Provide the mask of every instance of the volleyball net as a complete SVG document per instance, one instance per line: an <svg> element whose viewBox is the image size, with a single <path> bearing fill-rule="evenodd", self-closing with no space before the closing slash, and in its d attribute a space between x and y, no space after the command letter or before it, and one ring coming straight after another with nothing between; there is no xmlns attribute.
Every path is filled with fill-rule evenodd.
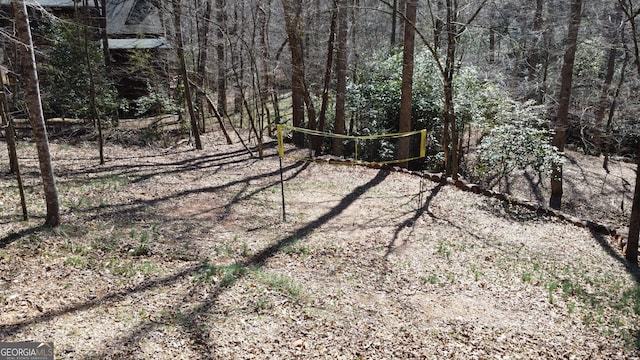
<svg viewBox="0 0 640 360"><path fill-rule="evenodd" d="M424 158L426 154L427 131L423 129L409 132L371 135L349 135L330 133L313 130L282 124L277 124L278 150L280 158L287 158L302 161L327 161L345 164L385 165L408 162ZM299 146L295 148L285 149L285 142L291 142ZM399 152L402 145L407 146L407 151Z"/></svg>

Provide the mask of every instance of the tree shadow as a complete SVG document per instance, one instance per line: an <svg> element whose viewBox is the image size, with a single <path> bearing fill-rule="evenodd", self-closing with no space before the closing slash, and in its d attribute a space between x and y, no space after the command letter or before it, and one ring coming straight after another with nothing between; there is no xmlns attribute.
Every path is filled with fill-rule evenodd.
<svg viewBox="0 0 640 360"><path fill-rule="evenodd" d="M592 237L609 256L623 265L625 269L634 279L637 284L640 285L640 269L638 265L628 262L625 258L621 256L621 253L614 248L611 243L607 240L607 236L603 234L592 230L591 233Z"/></svg>
<svg viewBox="0 0 640 360"><path fill-rule="evenodd" d="M5 338L13 335L27 327L45 322L75 312L88 310L106 303L114 302L122 298L152 289L169 286L183 279L197 274L207 266L206 262L188 268L169 276L158 279L147 281L132 288L111 293L82 303L70 305L58 310L50 311L14 324L0 326L0 338ZM370 189L382 183L390 173L385 170L379 170L376 176L363 185L357 187L350 193L341 199L339 203L323 215L296 230L292 234L277 241L244 261L238 261L234 265L242 269L250 269L263 266L266 262L284 248L309 235L315 230L338 216ZM217 358L214 353L215 349L207 348L207 339L205 315L215 306L219 298L227 289L247 275L248 271L240 271L222 285L218 285L196 306L179 318L178 323L192 338L192 343L203 359L212 359ZM152 321L150 320L140 324L125 335L110 342L109 347L126 351L135 352L135 345L157 326L176 320L171 318L170 313ZM106 348L102 353L85 357L89 359L102 359L115 355ZM262 178L264 175L256 175Z"/></svg>
<svg viewBox="0 0 640 360"><path fill-rule="evenodd" d="M445 185L442 183L438 183L431 191L424 201L415 212L413 216L407 219L398 225L391 240L387 246L387 249L384 258L388 258L388 257L393 251L397 247L396 243L398 239L400 233L403 229L408 227L412 227L419 218L422 217L425 212L432 218L437 218L429 209L430 204L436 196L442 189Z"/></svg>

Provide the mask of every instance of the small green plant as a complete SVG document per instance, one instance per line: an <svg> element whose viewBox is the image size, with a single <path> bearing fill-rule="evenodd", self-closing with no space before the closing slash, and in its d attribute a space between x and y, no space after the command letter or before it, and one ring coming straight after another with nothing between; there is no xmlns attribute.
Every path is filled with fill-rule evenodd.
<svg viewBox="0 0 640 360"><path fill-rule="evenodd" d="M423 277L422 279L424 283L434 284L432 285L434 285L438 283L439 279L438 275L435 273L433 273L426 277Z"/></svg>
<svg viewBox="0 0 640 360"><path fill-rule="evenodd" d="M220 287L229 287L239 278L247 274L251 270L241 263L233 263L229 265L217 266L205 263L195 276L195 280L201 283L208 284L213 284L217 283Z"/></svg>
<svg viewBox="0 0 640 360"><path fill-rule="evenodd" d="M482 274L477 268L475 265L471 265L471 271L474 277L474 281L479 281L480 278Z"/></svg>
<svg viewBox="0 0 640 360"><path fill-rule="evenodd" d="M558 282L556 281L551 281L547 286L548 293L548 297L549 303L554 304L555 302L554 296L553 295L558 287Z"/></svg>
<svg viewBox="0 0 640 360"><path fill-rule="evenodd" d="M437 251L436 249L436 254L443 257L448 260L448 258L449 260L451 255L451 251L445 240L441 239L438 242Z"/></svg>
<svg viewBox="0 0 640 360"><path fill-rule="evenodd" d="M524 271L522 275L522 280L525 282L531 282L532 278L532 273L527 271Z"/></svg>
<svg viewBox="0 0 640 360"><path fill-rule="evenodd" d="M68 257L64 260L63 264L69 266L76 268L81 268L85 266L85 260L79 257L71 256L72 257Z"/></svg>
<svg viewBox="0 0 640 360"><path fill-rule="evenodd" d="M301 295L302 291L299 285L298 285L288 276L264 272L260 272L260 280L267 286L271 288L282 292L290 296L295 299L299 299Z"/></svg>
<svg viewBox="0 0 640 360"><path fill-rule="evenodd" d="M247 243L245 242L243 242L241 246L241 256L246 257L248 257L250 254L249 247Z"/></svg>
<svg viewBox="0 0 640 360"><path fill-rule="evenodd" d="M259 296L254 303L254 311L259 313L267 310L272 307L271 303L263 296Z"/></svg>

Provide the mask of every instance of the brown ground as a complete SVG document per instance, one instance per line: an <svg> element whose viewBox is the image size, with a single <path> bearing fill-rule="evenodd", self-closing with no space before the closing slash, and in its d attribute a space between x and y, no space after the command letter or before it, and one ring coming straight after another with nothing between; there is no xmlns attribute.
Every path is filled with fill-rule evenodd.
<svg viewBox="0 0 640 360"><path fill-rule="evenodd" d="M357 167L284 161L287 223L282 221L278 158L272 145L265 160L252 159L240 145L225 145L218 133L204 137L205 151L193 151L185 144L170 148L107 146L107 164L99 165L93 144L52 144L63 212L63 225L54 231L41 229L43 205L33 145L21 144L20 155L32 220L21 223L15 179L5 174L7 153L1 150L0 206L0 341L54 341L59 359L253 359L331 359L534 358L619 359L640 358L640 276L623 262L608 238L553 218L541 217L520 208L428 181L420 203L420 181L411 175ZM624 224L624 213L618 214L625 182L633 183L632 167L617 163L606 180L593 160L573 153L576 163L566 165L568 209L586 218ZM536 190L514 183L520 196L536 198Z"/></svg>

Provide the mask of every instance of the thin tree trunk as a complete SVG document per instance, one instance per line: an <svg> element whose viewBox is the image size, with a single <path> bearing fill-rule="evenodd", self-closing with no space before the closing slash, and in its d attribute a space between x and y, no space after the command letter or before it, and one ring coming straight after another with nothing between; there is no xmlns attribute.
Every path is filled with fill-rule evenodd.
<svg viewBox="0 0 640 360"><path fill-rule="evenodd" d="M390 53L393 53L396 47L397 39L397 34L396 36L397 29L397 25L398 13L397 15L398 7L398 0L393 0L392 10L391 17L391 23L390 46Z"/></svg>
<svg viewBox="0 0 640 360"><path fill-rule="evenodd" d="M224 29L226 29L226 0L216 0L216 5L217 9L216 16L217 27L216 36L216 45L217 67L217 96L218 108L223 114L227 114L227 92L226 77L225 48Z"/></svg>
<svg viewBox="0 0 640 360"><path fill-rule="evenodd" d="M43 112L34 50L25 0L12 0L17 34L21 43L17 46L21 55L25 88L25 93L30 122L35 138L41 176L43 182L46 205L46 213L45 226L55 227L60 224L60 209L56 184Z"/></svg>
<svg viewBox="0 0 640 360"><path fill-rule="evenodd" d="M267 118L267 134L269 137L273 136L273 117L269 106L270 100L270 95L273 91L273 78L271 68L271 61L269 47L268 27L271 14L270 9L271 1L269 0L264 4L257 5L258 17L258 27L260 31L259 40L263 78L260 90L261 103Z"/></svg>
<svg viewBox="0 0 640 360"><path fill-rule="evenodd" d="M9 114L7 99L5 91L4 74L0 74L0 110L2 118L2 125L6 132L6 136L9 154L11 172L16 175L17 182L21 201L21 205L24 221L28 221L28 214L23 183L18 160L14 126L13 121Z"/></svg>
<svg viewBox="0 0 640 360"><path fill-rule="evenodd" d="M626 70L629 62L629 52L625 48L623 62L621 67L620 74L608 111L607 121L605 127L605 131L603 147L604 156L603 161L603 167L608 174L609 172L609 158L611 150L611 142L613 122L618 99L624 83Z"/></svg>
<svg viewBox="0 0 640 360"><path fill-rule="evenodd" d="M346 91L347 59L347 0L338 0L337 5L337 25L338 29L337 36L337 53L336 51L337 60L336 65L337 69L337 79L334 132L336 134L345 134L345 99ZM336 156L343 156L342 138L333 138L332 153Z"/></svg>
<svg viewBox="0 0 640 360"><path fill-rule="evenodd" d="M602 139L602 130L605 114L610 108L612 101L612 93L611 87L614 78L616 67L616 58L619 52L618 46L620 41L618 25L620 21L620 10L616 9L613 14L610 23L608 23L609 31L610 46L608 51L607 60L603 66L602 70L603 84L601 89L597 106L594 116L593 139L594 153L599 156L604 150Z"/></svg>
<svg viewBox="0 0 640 360"><path fill-rule="evenodd" d="M582 10L582 0L573 0L571 8L570 20L567 38L566 47L561 74L561 85L559 97L559 105L556 119L555 132L553 139L553 145L562 153L565 147L568 127L568 117L572 85L573 70ZM551 177L551 193L549 206L554 209L561 209L563 191L562 164L554 164Z"/></svg>
<svg viewBox="0 0 640 360"><path fill-rule="evenodd" d="M455 59L458 36L458 25L457 13L458 15L457 3L451 0L446 0L446 15L447 45L443 78L444 102L444 127L443 140L445 163L445 175L457 178L457 148L458 138L453 96L453 83L455 71Z"/></svg>
<svg viewBox="0 0 640 360"><path fill-rule="evenodd" d="M181 0L173 0L174 19L176 35L176 41L177 45L176 47L181 75L184 86L184 93L188 111L189 112L191 129L194 136L196 148L198 150L202 150L203 148L201 140L197 117L193 105L193 99L191 93L191 87L188 76L183 44L182 29L182 23Z"/></svg>
<svg viewBox="0 0 640 360"><path fill-rule="evenodd" d="M632 263L638 263L638 246L640 235L640 176L637 175L640 174L640 143L638 141L636 155L637 159L636 182L634 190L634 194L630 219L629 236L625 251L625 258Z"/></svg>
<svg viewBox="0 0 640 360"><path fill-rule="evenodd" d="M636 160L638 164L636 175L636 183L634 191L634 195L631 215L630 217L629 236L625 251L625 257L630 263L638 264L638 249L640 234L640 141L638 141L637 146ZM631 28L634 58L636 67L637 74L640 75L640 47L638 39L638 30L636 22L636 18L640 13L640 9L633 9L633 4L630 0L627 5L621 0L619 2L626 16Z"/></svg>
<svg viewBox="0 0 640 360"><path fill-rule="evenodd" d="M198 65L197 63L199 84L202 90L208 89L207 82L208 77L207 74L208 46L208 42L212 8L212 0L206 0L205 8L198 35ZM206 114L204 105L206 92L197 92L197 100L200 105L200 115L202 119L202 132L206 133Z"/></svg>
<svg viewBox="0 0 640 360"><path fill-rule="evenodd" d="M96 89L93 66L89 52L89 28L87 24L89 23L90 17L89 9L87 0L83 0L85 20L85 24L83 27L83 42L85 59L85 63L87 67L87 72L89 80L89 103L94 125L97 126L98 134L98 142L99 158L100 164L105 164L104 153L104 140L102 128L102 122L97 108L96 99Z"/></svg>
<svg viewBox="0 0 640 360"><path fill-rule="evenodd" d="M415 28L417 16L417 0L407 0L406 3L404 35L403 61L401 93L399 120L399 133L408 132L412 130L412 101L413 83L414 61L415 39ZM398 142L397 157L400 160L409 159L410 145L409 138L405 137L401 137ZM404 161L398 164L403 167L408 167L408 162Z"/></svg>
<svg viewBox="0 0 640 360"><path fill-rule="evenodd" d="M303 123L304 119L305 93L304 76L304 56L302 40L303 31L302 26L302 5L301 0L281 0L285 18L285 23L291 55L292 69L291 79L292 95L292 122L293 126L298 127ZM304 140L300 133L294 133L294 143L299 146L303 146Z"/></svg>
<svg viewBox="0 0 640 360"><path fill-rule="evenodd" d="M336 35L337 21L337 1L334 0L334 8L331 12L331 18L329 38L327 44L327 53L325 71L323 85L322 99L319 117L317 127L315 130L324 131L326 119L326 115L329 99L329 93L331 82L331 77L333 68L334 48L334 44ZM320 137L314 137L312 146L316 156L320 155L322 151L322 147L323 139Z"/></svg>

